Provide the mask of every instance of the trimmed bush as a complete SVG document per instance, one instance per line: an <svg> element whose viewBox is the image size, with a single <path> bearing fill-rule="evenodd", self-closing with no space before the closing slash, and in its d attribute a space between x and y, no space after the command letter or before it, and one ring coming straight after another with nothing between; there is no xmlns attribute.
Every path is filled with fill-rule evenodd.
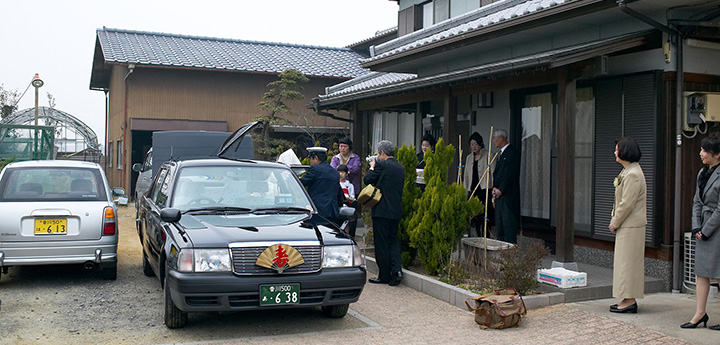
<svg viewBox="0 0 720 345"><path fill-rule="evenodd" d="M468 200L464 186L455 183L447 185L448 170L453 161L455 150L452 145L445 145L442 137L437 143L434 152L425 153L426 166L424 170L424 177L427 184L425 191L420 198L415 201L414 207L417 211L410 220L408 226L408 231L411 246L417 249L419 257L428 273L437 274L445 269L450 262L452 252L459 240L468 229L470 218L483 210L483 206L476 197Z"/></svg>

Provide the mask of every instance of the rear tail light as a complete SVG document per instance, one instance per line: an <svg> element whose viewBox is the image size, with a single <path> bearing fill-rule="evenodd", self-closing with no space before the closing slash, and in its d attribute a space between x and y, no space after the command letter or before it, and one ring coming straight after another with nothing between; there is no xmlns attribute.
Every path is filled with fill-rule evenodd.
<svg viewBox="0 0 720 345"><path fill-rule="evenodd" d="M117 221L115 213L113 207L107 207L104 209L103 230L103 235L115 235L117 231Z"/></svg>

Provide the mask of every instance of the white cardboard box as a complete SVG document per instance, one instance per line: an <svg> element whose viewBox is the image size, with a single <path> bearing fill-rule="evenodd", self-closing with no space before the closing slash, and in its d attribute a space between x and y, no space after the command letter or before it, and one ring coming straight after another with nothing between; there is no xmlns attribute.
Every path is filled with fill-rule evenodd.
<svg viewBox="0 0 720 345"><path fill-rule="evenodd" d="M573 271L560 267L548 269L541 269L537 270L537 280L540 282L547 283L562 288L581 287L587 285L587 274L584 272L579 272Z"/></svg>

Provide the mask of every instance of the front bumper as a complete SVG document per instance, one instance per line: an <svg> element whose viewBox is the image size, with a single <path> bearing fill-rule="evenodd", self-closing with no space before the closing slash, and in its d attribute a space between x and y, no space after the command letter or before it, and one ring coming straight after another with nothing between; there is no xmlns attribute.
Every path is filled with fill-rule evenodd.
<svg viewBox="0 0 720 345"><path fill-rule="evenodd" d="M356 267L354 268L344 268L324 269L317 273L267 276L236 276L230 272L216 273L183 273L171 270L168 275L165 288L169 288L173 302L180 309L186 312L207 311L234 311L281 308L291 308L348 304L358 300L366 282L366 272L364 268ZM273 284L287 284L296 283L300 284L300 295L299 304L293 305L271 306L260 306L259 296L260 292L260 285Z"/></svg>

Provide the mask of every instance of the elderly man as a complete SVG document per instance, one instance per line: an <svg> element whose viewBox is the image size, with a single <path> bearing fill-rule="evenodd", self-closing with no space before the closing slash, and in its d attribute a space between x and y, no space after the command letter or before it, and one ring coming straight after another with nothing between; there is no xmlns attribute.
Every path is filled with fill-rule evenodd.
<svg viewBox="0 0 720 345"><path fill-rule="evenodd" d="M331 222L338 224L339 218L339 208L342 204L344 200L339 184L340 178L338 173L335 169L331 167L327 160L327 149L322 147L312 147L307 148L311 165L308 171L304 174L300 180L303 185L307 187L308 192L316 207L319 215Z"/></svg>
<svg viewBox="0 0 720 345"><path fill-rule="evenodd" d="M493 132L493 145L500 150L493 176L493 186L492 193L495 204L495 222L499 240L517 244L517 233L520 216L520 151L508 142L508 135L506 131L502 129L498 129Z"/></svg>
<svg viewBox="0 0 720 345"><path fill-rule="evenodd" d="M363 180L366 185L371 184L380 189L382 196L379 202L372 208L373 233L376 259L379 272L378 277L369 279L370 283L382 284L386 283L392 286L399 285L402 279L401 260L401 252L397 237L399 228L399 222L402 215L402 197L405 174L403 166L394 159L395 149L393 143L382 139L377 145L377 154L375 159L370 162L370 168Z"/></svg>

